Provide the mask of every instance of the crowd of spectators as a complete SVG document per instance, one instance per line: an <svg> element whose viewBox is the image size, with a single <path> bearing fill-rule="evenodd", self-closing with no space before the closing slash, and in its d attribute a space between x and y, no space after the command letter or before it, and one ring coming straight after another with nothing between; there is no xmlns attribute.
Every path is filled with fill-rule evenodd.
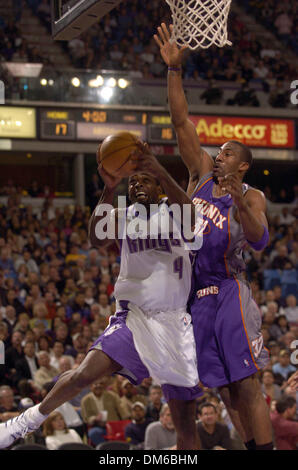
<svg viewBox="0 0 298 470"><path fill-rule="evenodd" d="M229 37L234 47L219 48L213 47L185 54L184 73L185 78L199 80L233 82L241 87L234 97L224 101L222 94L212 90L206 97L206 103L246 106L261 106L254 90L259 89L268 94L269 105L273 107L284 107L289 105L290 83L297 78L297 65L286 59L282 49L277 50L269 39L257 37L232 10L229 19ZM75 68L101 70L119 70L129 73L132 78L165 78L166 68L160 56L158 48L153 39L157 27L162 21L171 22L170 10L166 2L151 1L144 7L144 2L137 0L131 0L121 4L89 29L78 37L61 43L69 55ZM245 4L250 12L258 11L258 19L266 21L272 32L272 20L276 26L277 35L287 44L297 44L297 7L294 1L289 0L281 5L274 0L265 3L263 0L247 0ZM4 41L0 41L0 56L9 61L19 61L42 62L53 66L46 57L42 57L37 47L28 46L17 23L13 20L6 22L2 20L3 26L1 34ZM50 30L50 11L49 0L27 0L32 10ZM285 17L288 17L290 32L285 33Z"/></svg>
<svg viewBox="0 0 298 470"><path fill-rule="evenodd" d="M114 286L120 269L120 257L116 246L111 245L107 248L91 249L88 240L89 207L76 206L72 212L68 206L61 209L52 207L47 200L43 208L34 213L31 205L25 206L19 203L18 195L11 188L7 204L0 207L0 339L5 343L5 365L0 365L0 419L4 421L17 414L29 404L38 403L50 390L60 374L79 365L95 340L108 324L109 318L115 311ZM270 363L260 377L277 435L281 425L293 430L298 423L294 421L297 397L286 385L287 378L297 369L292 343L298 339L297 275L298 259L297 218L298 212L297 197L290 207L270 219L270 243L262 253L246 250L247 278L251 284L253 296L260 309L264 342L271 355ZM169 410L165 407L160 415L164 401L161 390L149 377L137 388L121 376L97 381L80 395L58 409L58 413L45 424L43 433L39 431L28 438L37 442L47 442L50 449L69 440L79 442L82 438L94 446L104 441L107 430L106 421L119 421L122 425L120 436L136 448L173 448L176 438ZM204 397L198 400L198 430L206 448L239 448L243 447L215 390L206 390ZM289 430L290 437L281 436L275 445L294 449L294 438ZM33 186L31 197L38 195Z"/></svg>
<svg viewBox="0 0 298 470"><path fill-rule="evenodd" d="M25 38L19 23L12 17L6 20L0 16L0 61L32 63L42 63L46 65L53 65L48 57L40 52L38 47L29 44Z"/></svg>
<svg viewBox="0 0 298 470"><path fill-rule="evenodd" d="M285 45L293 48L296 53L298 53L298 11L297 2L294 0L286 0L282 2L279 2L275 0L242 0L240 5L244 6L249 13L254 15L257 21L259 21L267 27L270 31L274 30L278 37Z"/></svg>

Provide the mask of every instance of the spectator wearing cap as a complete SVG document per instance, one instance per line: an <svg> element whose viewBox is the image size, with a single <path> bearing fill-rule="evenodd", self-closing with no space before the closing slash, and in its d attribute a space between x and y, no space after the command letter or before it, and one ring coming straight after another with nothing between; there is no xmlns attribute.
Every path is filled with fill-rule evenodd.
<svg viewBox="0 0 298 470"><path fill-rule="evenodd" d="M145 432L145 439L144 446L145 450L176 450L177 446L176 445L177 436L172 419L170 410L168 404L164 404L162 408L160 413L160 417L159 421L153 422L148 425Z"/></svg>
<svg viewBox="0 0 298 470"><path fill-rule="evenodd" d="M277 401L277 400L281 399L282 395L281 389L278 385L274 383L274 375L272 371L270 370L264 370L262 373L262 385L261 387L267 403L270 408L271 401L273 400Z"/></svg>
<svg viewBox="0 0 298 470"><path fill-rule="evenodd" d="M142 402L138 402L133 403L131 413L132 422L127 425L125 429L125 437L128 442L133 445L138 446L138 449L144 449L145 432L148 425L153 422L152 418L146 417L146 408Z"/></svg>
<svg viewBox="0 0 298 470"><path fill-rule="evenodd" d="M37 371L35 372L34 377L34 383L36 387L40 390L45 383L52 381L53 378L58 375L58 370L50 365L50 356L48 352L44 351L40 351L37 355L39 367Z"/></svg>
<svg viewBox="0 0 298 470"><path fill-rule="evenodd" d="M199 436L201 441L202 449L209 450L232 450L232 443L228 427L224 424L218 421L218 415L216 407L210 402L206 402L200 405L199 412L199 417L200 421L197 426Z"/></svg>
<svg viewBox="0 0 298 470"><path fill-rule="evenodd" d="M291 373L296 371L296 369L290 362L290 352L284 349L280 351L279 356L279 362L277 363L272 366L272 370L274 374L279 374L284 378L282 379L287 380Z"/></svg>
<svg viewBox="0 0 298 470"><path fill-rule="evenodd" d="M298 438L298 422L295 422L294 419L296 412L296 401L294 397L290 396L286 396L280 400L276 403L276 411L271 414L271 420L274 432L275 437L275 441L277 450L297 450Z"/></svg>
<svg viewBox="0 0 298 470"><path fill-rule="evenodd" d="M121 404L125 414L126 419L132 418L131 417L132 409L132 405L136 402L138 401L142 403L143 403L145 407L147 404L147 398L143 395L137 394L136 389L136 387L127 379L122 382L122 393L123 395L120 400L121 400Z"/></svg>

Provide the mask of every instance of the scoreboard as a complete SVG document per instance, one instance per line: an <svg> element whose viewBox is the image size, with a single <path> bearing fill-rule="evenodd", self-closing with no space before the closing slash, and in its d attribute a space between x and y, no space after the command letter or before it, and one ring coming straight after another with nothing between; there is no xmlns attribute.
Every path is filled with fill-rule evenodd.
<svg viewBox="0 0 298 470"><path fill-rule="evenodd" d="M89 108L83 109L64 109L40 108L39 131L39 135L41 140L62 140L95 141L102 140L107 136L114 133L122 131L127 131L131 132L138 137L151 143L164 143L175 144L176 140L174 130L171 124L169 115L154 114L138 111L108 110L101 110Z"/></svg>
<svg viewBox="0 0 298 470"><path fill-rule="evenodd" d="M109 135L122 131L128 131L150 144L157 145L176 145L176 136L168 113L134 110L104 109L95 109L91 107L82 108L26 107L0 106L0 138L23 139L38 139L46 141L82 141L99 142ZM202 144L218 146L229 140L238 140L252 147L263 148L295 148L295 119L259 118L248 118L240 116L208 115L192 115L188 117L193 123Z"/></svg>

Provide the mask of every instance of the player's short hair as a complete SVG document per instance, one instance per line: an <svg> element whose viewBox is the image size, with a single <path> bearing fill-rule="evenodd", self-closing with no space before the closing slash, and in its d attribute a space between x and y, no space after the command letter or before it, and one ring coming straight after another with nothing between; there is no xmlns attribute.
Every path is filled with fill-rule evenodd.
<svg viewBox="0 0 298 470"><path fill-rule="evenodd" d="M216 408L214 404L210 402L203 402L199 407L198 413L200 414L198 415L202 415L202 412L204 408L208 407L212 407L214 409L215 413L217 412Z"/></svg>
<svg viewBox="0 0 298 470"><path fill-rule="evenodd" d="M294 397L290 396L287 396L277 401L276 406L276 411L280 414L284 413L287 409L291 408L296 404L296 400Z"/></svg>
<svg viewBox="0 0 298 470"><path fill-rule="evenodd" d="M247 146L241 142L234 140L232 140L228 142L230 142L237 145L240 149L240 154L241 160L248 163L249 164L249 168L251 167L253 159L252 153L248 146Z"/></svg>

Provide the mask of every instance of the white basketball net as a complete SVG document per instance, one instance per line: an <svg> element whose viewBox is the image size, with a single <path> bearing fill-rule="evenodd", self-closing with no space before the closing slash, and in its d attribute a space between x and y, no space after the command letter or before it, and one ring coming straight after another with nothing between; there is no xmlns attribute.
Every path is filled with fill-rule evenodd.
<svg viewBox="0 0 298 470"><path fill-rule="evenodd" d="M227 23L231 2L233 0L166 0L171 9L173 22L173 33L172 38L179 46L186 45L193 50L199 48L207 49L213 44L219 47L232 44L227 38Z"/></svg>

